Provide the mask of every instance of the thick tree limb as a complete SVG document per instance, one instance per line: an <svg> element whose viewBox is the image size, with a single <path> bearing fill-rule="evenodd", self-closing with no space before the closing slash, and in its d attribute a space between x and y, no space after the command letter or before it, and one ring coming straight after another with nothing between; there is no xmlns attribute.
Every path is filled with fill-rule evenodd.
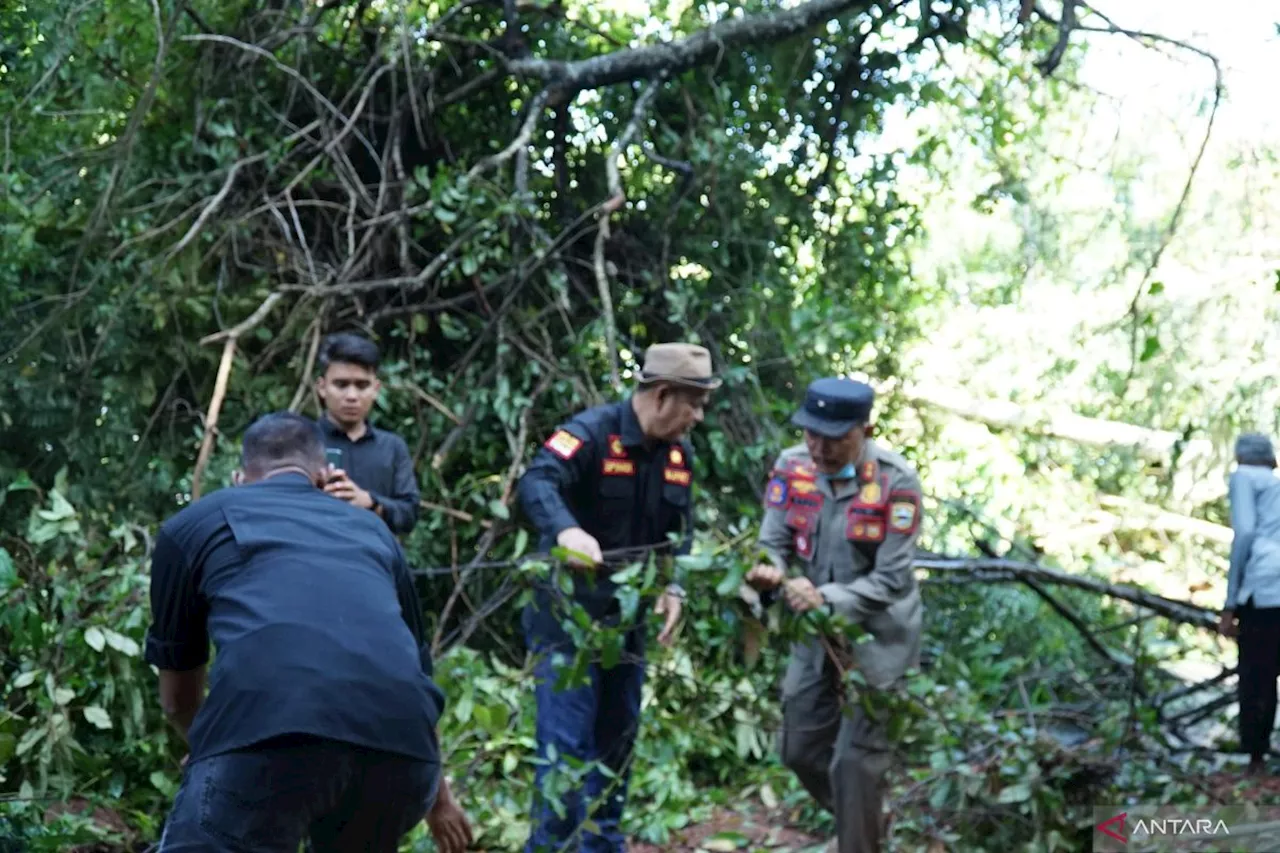
<svg viewBox="0 0 1280 853"><path fill-rule="evenodd" d="M1197 504L1215 500L1227 493L1224 477L1204 477L1215 468L1217 455L1213 442L1207 439L1187 439L1180 433L1078 415L1067 410L975 397L969 393L936 385L907 385L898 390L906 399L998 428L1018 429L1102 449L1131 449L1144 459L1169 466L1175 463L1179 473L1186 472L1174 485L1175 498Z"/></svg>
<svg viewBox="0 0 1280 853"><path fill-rule="evenodd" d="M1191 603L1174 600L1129 585L1111 584L1092 578L1024 562L999 559L950 559L916 558L914 567L943 574L943 582L951 581L946 575L962 575L981 582L1039 582L1075 588L1126 601L1177 622L1214 630L1218 621L1218 612Z"/></svg>
<svg viewBox="0 0 1280 853"><path fill-rule="evenodd" d="M777 12L727 19L688 37L663 44L635 48L570 62L536 58L516 59L507 63L508 70L515 75L543 80L551 87L567 93L596 88L621 82L649 78L661 72L677 74L724 55L728 51L741 45L776 42L805 31L820 23L850 11L866 9L870 4L864 0L810 0Z"/></svg>

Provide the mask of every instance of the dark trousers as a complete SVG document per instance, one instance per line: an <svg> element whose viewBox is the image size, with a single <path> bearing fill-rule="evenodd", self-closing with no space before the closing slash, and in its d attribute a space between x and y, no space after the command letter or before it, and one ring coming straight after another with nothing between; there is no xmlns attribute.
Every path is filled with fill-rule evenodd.
<svg viewBox="0 0 1280 853"><path fill-rule="evenodd" d="M424 817L436 795L440 772L440 764L317 738L278 739L243 750L211 756L188 765L158 848L161 853L296 853L301 842L309 839L313 853L395 853L401 839Z"/></svg>
<svg viewBox="0 0 1280 853"><path fill-rule="evenodd" d="M1239 622L1238 647L1238 693L1241 748L1255 758L1260 758L1268 752L1277 708L1277 679L1280 675L1280 608L1256 608L1248 605L1237 610Z"/></svg>
<svg viewBox="0 0 1280 853"><path fill-rule="evenodd" d="M628 788L630 759L636 739L644 678L642 628L629 631L623 660L608 669L596 661L587 666L588 684L556 691L560 670L574 661L574 651L566 636L545 613L525 612L526 639L535 659L536 696L536 740L540 762L536 770L531 832L524 853L560 853L564 851L588 853L624 853L626 846L620 826ZM603 764L612 776L592 766L581 779L583 766ZM590 833L582 826L587 817L595 824Z"/></svg>

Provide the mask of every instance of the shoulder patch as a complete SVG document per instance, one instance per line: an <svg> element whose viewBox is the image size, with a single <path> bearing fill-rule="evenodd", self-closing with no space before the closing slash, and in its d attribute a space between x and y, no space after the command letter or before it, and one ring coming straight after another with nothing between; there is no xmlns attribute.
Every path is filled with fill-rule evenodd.
<svg viewBox="0 0 1280 853"><path fill-rule="evenodd" d="M920 494L914 491L901 490L891 492L889 500L888 525L891 532L907 535L914 533L918 527L920 512Z"/></svg>
<svg viewBox="0 0 1280 853"><path fill-rule="evenodd" d="M766 488L766 507L774 509L785 509L788 505L789 490L787 481L779 476L775 476L769 482Z"/></svg>
<svg viewBox="0 0 1280 853"><path fill-rule="evenodd" d="M563 460L568 461L580 450L584 443L581 439L564 429L559 429L544 443L544 447Z"/></svg>

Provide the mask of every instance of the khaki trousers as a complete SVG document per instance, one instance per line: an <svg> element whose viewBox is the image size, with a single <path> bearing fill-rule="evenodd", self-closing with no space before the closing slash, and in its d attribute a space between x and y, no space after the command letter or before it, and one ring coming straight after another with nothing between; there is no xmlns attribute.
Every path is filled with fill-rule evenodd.
<svg viewBox="0 0 1280 853"><path fill-rule="evenodd" d="M839 853L881 853L884 833L883 806L885 776L891 763L891 752L883 723L870 718L859 701L842 710L835 680L830 671L823 671L824 676L783 699L783 726L779 743L781 759L822 807L835 816Z"/></svg>

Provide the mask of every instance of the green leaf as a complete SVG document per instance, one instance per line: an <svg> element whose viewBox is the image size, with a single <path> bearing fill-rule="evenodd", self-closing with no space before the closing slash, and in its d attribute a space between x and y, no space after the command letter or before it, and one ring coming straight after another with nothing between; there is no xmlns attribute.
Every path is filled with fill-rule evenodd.
<svg viewBox="0 0 1280 853"><path fill-rule="evenodd" d="M526 529L522 528L517 531L515 541L513 548L512 559L519 559L525 552L528 545L529 535Z"/></svg>
<svg viewBox="0 0 1280 853"><path fill-rule="evenodd" d="M45 726L36 726L26 731L19 742L15 754L20 757L32 749L46 734L48 730Z"/></svg>
<svg viewBox="0 0 1280 853"><path fill-rule="evenodd" d="M1153 281L1150 285L1148 291L1149 295L1156 296L1162 293L1165 289L1165 285L1159 281Z"/></svg>
<svg viewBox="0 0 1280 853"><path fill-rule="evenodd" d="M158 770L152 772L149 777L150 783L167 798L172 798L176 792L178 786L163 772Z"/></svg>
<svg viewBox="0 0 1280 853"><path fill-rule="evenodd" d="M139 645L131 638L109 629L102 629L107 643L112 648L130 657L137 657L140 653Z"/></svg>
<svg viewBox="0 0 1280 853"><path fill-rule="evenodd" d="M27 687L34 683L41 673L40 669L34 669L19 674L12 682L12 687L16 689L22 689Z"/></svg>
<svg viewBox="0 0 1280 853"><path fill-rule="evenodd" d="M101 629L96 626L91 626L84 631L84 640L95 652L101 652L105 649L106 638Z"/></svg>
<svg viewBox="0 0 1280 853"><path fill-rule="evenodd" d="M459 700L454 708L454 715L461 723L466 724L471 720L474 707L474 701L472 692L468 689Z"/></svg>
<svg viewBox="0 0 1280 853"><path fill-rule="evenodd" d="M610 630L601 638L601 664L604 669L611 669L617 665L621 658L622 650L622 636L615 630Z"/></svg>
<svg viewBox="0 0 1280 853"><path fill-rule="evenodd" d="M1161 351L1161 346L1157 336L1152 335L1146 338L1142 352L1139 360L1142 362L1147 362Z"/></svg>
<svg viewBox="0 0 1280 853"><path fill-rule="evenodd" d="M997 802L1001 804L1011 804L1027 801L1031 796L1031 788L1026 784L1019 783L1002 789L998 795Z"/></svg>
<svg viewBox="0 0 1280 853"><path fill-rule="evenodd" d="M0 546L0 595L2 595L17 585L18 580L15 566L11 556L8 551Z"/></svg>
<svg viewBox="0 0 1280 853"><path fill-rule="evenodd" d="M709 837L702 842L700 846L705 849L714 853L729 853L750 844L750 839L742 833L730 831L723 831Z"/></svg>
<svg viewBox="0 0 1280 853"><path fill-rule="evenodd" d="M5 491L10 492L35 490L36 486L26 471L18 471L14 480L7 485Z"/></svg>
<svg viewBox="0 0 1280 853"><path fill-rule="evenodd" d="M84 707L83 714L86 720L97 728L102 730L111 729L113 725L109 715L104 709L96 705Z"/></svg>
<svg viewBox="0 0 1280 853"><path fill-rule="evenodd" d="M550 555L558 560L566 563L574 560L578 560L588 564L593 562L591 557L582 552L566 548L566 547L557 545L550 548Z"/></svg>
<svg viewBox="0 0 1280 853"><path fill-rule="evenodd" d="M510 512L508 507L499 500L496 499L489 502L488 507L491 514L499 519L506 520L510 519Z"/></svg>
<svg viewBox="0 0 1280 853"><path fill-rule="evenodd" d="M621 617L624 622L629 622L634 619L638 610L640 595L640 591L632 587L622 587L616 590L615 596L619 600L621 607Z"/></svg>
<svg viewBox="0 0 1280 853"><path fill-rule="evenodd" d="M8 733L0 732L0 768L4 767L14 755L17 745L17 741L14 735Z"/></svg>

